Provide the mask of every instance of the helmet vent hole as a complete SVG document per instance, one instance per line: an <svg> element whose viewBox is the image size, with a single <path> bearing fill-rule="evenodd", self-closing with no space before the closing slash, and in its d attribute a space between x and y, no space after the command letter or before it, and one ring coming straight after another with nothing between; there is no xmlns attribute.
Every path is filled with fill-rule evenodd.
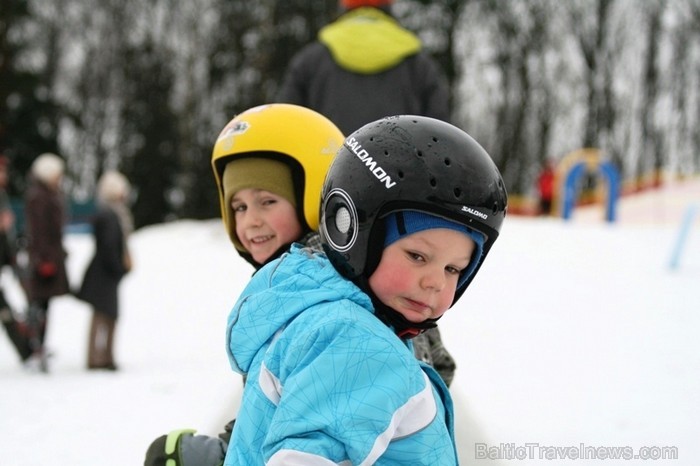
<svg viewBox="0 0 700 466"><path fill-rule="evenodd" d="M437 182L436 177L435 179L434 177L430 179L430 184L432 187L436 187L437 186Z"/></svg>
<svg viewBox="0 0 700 466"><path fill-rule="evenodd" d="M454 188L454 194L456 198L458 198L460 197L462 193L460 188Z"/></svg>
<svg viewBox="0 0 700 466"><path fill-rule="evenodd" d="M434 137L432 137L433 142L438 142L438 141L437 137L432 136Z"/></svg>
<svg viewBox="0 0 700 466"><path fill-rule="evenodd" d="M444 160L444 164L447 166L450 166L451 164L451 160L449 158L445 158Z"/></svg>
<svg viewBox="0 0 700 466"><path fill-rule="evenodd" d="M401 179L405 178L404 177L404 173L403 171L399 171L398 173L398 177Z"/></svg>
<svg viewBox="0 0 700 466"><path fill-rule="evenodd" d="M352 221L350 213L346 207L340 207L336 213L335 218L335 225L338 231L344 234L348 233L350 229Z"/></svg>
<svg viewBox="0 0 700 466"><path fill-rule="evenodd" d="M418 157L422 157L423 156L423 152L421 150L417 150L416 153L416 154Z"/></svg>

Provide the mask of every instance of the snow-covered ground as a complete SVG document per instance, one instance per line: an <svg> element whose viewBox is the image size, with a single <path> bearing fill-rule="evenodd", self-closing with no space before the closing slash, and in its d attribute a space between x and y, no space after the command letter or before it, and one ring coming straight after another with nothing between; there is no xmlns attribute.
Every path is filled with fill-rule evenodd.
<svg viewBox="0 0 700 466"><path fill-rule="evenodd" d="M457 409L456 424L462 465L551 465L640 464L640 459L614 460L613 455L678 455L678 460L642 461L646 464L695 466L700 460L700 220L694 220L677 268L668 267L683 215L689 205L700 202L700 186L697 182L622 199L617 223L604 223L601 209L589 208L575 213L572 220L509 217L489 259L464 297L440 322L444 341L459 365L452 389ZM29 373L22 368L6 336L0 334L0 463L4 466L121 466L142 464L146 448L154 438L175 428L190 427L214 436L235 413L242 383L229 369L224 350L225 317L253 269L232 250L220 221L183 221L141 229L131 237L135 268L121 286L122 310L117 337L118 373L90 372L84 370L89 308L70 296L55 299L50 310L48 345L53 352L50 375ZM70 280L78 284L93 246L86 235L67 235ZM1 279L15 304L23 303L7 270Z"/></svg>

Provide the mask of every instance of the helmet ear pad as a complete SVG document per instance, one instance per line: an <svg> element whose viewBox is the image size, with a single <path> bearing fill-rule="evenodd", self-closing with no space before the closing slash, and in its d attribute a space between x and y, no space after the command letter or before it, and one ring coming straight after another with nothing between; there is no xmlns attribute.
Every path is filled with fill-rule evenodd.
<svg viewBox="0 0 700 466"><path fill-rule="evenodd" d="M382 256L384 248L384 241L386 234L385 221L377 221L373 226L369 236L365 267L362 276L368 280L378 266Z"/></svg>
<svg viewBox="0 0 700 466"><path fill-rule="evenodd" d="M327 239L323 243L324 250L334 264L338 266L341 273L346 277L351 279L357 277L361 271L354 269L348 259L347 252L353 248L357 240L359 224L357 209L351 197L343 189L336 189L327 194L322 202L319 230L322 236Z"/></svg>
<svg viewBox="0 0 700 466"><path fill-rule="evenodd" d="M363 258L363 269L353 265L344 254L354 247L361 247L356 242L358 238L360 225L367 224L361 216L363 211L359 212L350 196L344 190L338 189L331 192L325 199L322 208L323 216L320 223L320 229L326 240L323 244L325 252L340 269L341 274L349 278L364 290L363 281L358 279L363 277L367 280L377 267L381 258L384 243L385 229L383 221L374 222L368 237L366 254Z"/></svg>

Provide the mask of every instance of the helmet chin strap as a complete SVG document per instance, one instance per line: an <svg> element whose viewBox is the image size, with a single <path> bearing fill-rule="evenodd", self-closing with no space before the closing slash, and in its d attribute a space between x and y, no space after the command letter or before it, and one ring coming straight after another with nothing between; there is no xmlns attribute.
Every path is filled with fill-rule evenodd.
<svg viewBox="0 0 700 466"><path fill-rule="evenodd" d="M408 320L399 312L381 302L372 291L365 277L358 279L356 284L370 296L375 309L375 315L388 326L392 328L398 337L404 339L410 339L419 335L428 330L436 327L438 319L427 319L421 322L412 322Z"/></svg>
<svg viewBox="0 0 700 466"><path fill-rule="evenodd" d="M427 319L422 322L412 322L404 317L401 313L381 302L374 293L370 287L368 278L363 275L352 280L356 285L369 296L374 306L374 313L387 327L391 327L399 338L406 340L416 337L427 330L437 327L437 322L440 317L436 319Z"/></svg>
<svg viewBox="0 0 700 466"><path fill-rule="evenodd" d="M403 339L410 339L415 337L428 330L437 326L437 319L428 319L418 323L409 321L401 314L395 310L379 302L379 306L375 304L375 313L383 322L393 328L396 335Z"/></svg>

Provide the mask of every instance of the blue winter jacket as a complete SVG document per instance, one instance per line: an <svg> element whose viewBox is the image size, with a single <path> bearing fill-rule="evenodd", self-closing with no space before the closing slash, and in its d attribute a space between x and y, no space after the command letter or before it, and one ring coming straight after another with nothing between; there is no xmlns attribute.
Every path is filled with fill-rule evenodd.
<svg viewBox="0 0 700 466"><path fill-rule="evenodd" d="M229 316L227 330L228 354L232 369L247 376L241 406L228 447L225 465L301 465L310 466L351 465L456 465L457 461L454 439L452 401L446 386L434 369L416 360L411 347L374 316L371 301L359 288L339 275L324 254L294 244L289 252L256 272Z"/></svg>

